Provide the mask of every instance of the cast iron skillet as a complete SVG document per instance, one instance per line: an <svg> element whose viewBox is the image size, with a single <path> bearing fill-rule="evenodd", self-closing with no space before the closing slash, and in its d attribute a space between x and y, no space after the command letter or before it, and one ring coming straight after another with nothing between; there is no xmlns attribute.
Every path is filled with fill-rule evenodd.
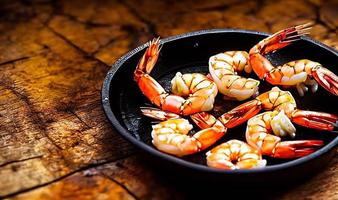
<svg viewBox="0 0 338 200"><path fill-rule="evenodd" d="M117 131L130 142L150 155L152 160L175 172L203 180L212 180L236 183L271 183L287 181L298 179L322 169L324 165L328 163L334 155L338 142L337 134L328 132L318 131L298 126L296 139L319 139L324 141L325 145L314 153L302 158L291 160L272 159L267 157L268 166L261 169L227 171L210 168L206 166L205 151L195 155L179 158L158 151L151 143L150 133L152 120L141 115L139 106L152 106L142 94L133 79L133 72L139 59L148 45L144 44L126 54L114 64L104 80L102 91L102 104L107 117ZM151 75L157 80L168 90L170 81L177 71L186 72L202 72L207 73L207 64L210 56L227 50L243 50L248 51L253 45L269 35L265 33L242 30L220 29L222 30L206 30L184 34L168 38L162 40L163 47L156 65ZM338 74L336 66L338 53L334 50L318 42L306 38L272 54L268 57L275 65L298 59L305 58L320 62L336 74ZM320 87L316 94L308 93L303 97L299 97L295 90L291 90L300 109L320 111L338 114L337 98ZM245 141L244 133L246 124L229 130L227 134L219 143L226 141L232 138L240 139ZM216 101L216 106L221 107L219 111L213 113L217 116L241 103L240 102L226 101L219 96ZM270 90L273 86L261 81L260 92ZM257 78L254 74L250 74L252 78Z"/></svg>

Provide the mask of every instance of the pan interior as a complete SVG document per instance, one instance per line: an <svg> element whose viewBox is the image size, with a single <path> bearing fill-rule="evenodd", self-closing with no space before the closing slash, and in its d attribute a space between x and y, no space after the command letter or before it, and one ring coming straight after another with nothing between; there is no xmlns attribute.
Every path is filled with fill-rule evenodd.
<svg viewBox="0 0 338 200"><path fill-rule="evenodd" d="M225 33L194 35L194 36L165 42L156 65L151 74L167 91L170 91L170 80L174 77L177 72L187 73L196 72L207 74L208 70L207 62L210 56L224 51L237 50L242 50L247 51L260 40L267 37L261 34L257 34L241 32L223 32ZM115 74L110 86L110 102L111 108L117 119L129 132L136 139L156 149L151 142L151 127L156 121L143 116L140 111L140 106L152 106L150 102L143 96L137 85L133 80L133 72L139 59L144 51L136 53L124 62ZM320 48L315 44L305 40L297 42L274 53L267 56L274 65L279 65L293 60L302 59L308 59L319 62L338 75L338 70L333 68L337 61L336 55L324 49ZM338 115L337 98L322 88L315 93L308 92L304 97L300 97L295 89L289 89L295 98L299 109L326 112ZM297 136L293 139L287 137L282 140L318 139L323 140L326 144L335 139L336 134L328 132L319 131L295 125L297 129ZM242 103L237 101L224 100L219 93L215 103L215 108L212 112L216 117ZM227 135L210 148L230 139L237 139L245 141L245 133L246 123L230 130L228 130ZM208 149L204 151L190 156L183 157L184 160L202 165L206 165L205 153ZM290 160L274 159L265 156L269 165L276 165L280 163L288 162ZM273 86L261 80L260 89L260 93L270 90ZM253 73L245 76L258 79ZM192 133L198 131L197 126Z"/></svg>

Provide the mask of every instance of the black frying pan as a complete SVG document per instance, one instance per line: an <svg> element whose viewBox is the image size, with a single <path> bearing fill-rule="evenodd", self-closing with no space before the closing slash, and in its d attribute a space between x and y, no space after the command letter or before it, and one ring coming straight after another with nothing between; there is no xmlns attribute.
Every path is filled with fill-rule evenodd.
<svg viewBox="0 0 338 200"><path fill-rule="evenodd" d="M295 139L319 139L324 141L325 145L314 153L302 158L291 160L274 159L267 157L268 166L261 169L227 171L210 168L206 166L205 151L194 155L181 158L169 155L159 151L152 145L150 133L152 120L141 115L139 107L144 106L151 106L150 102L143 96L133 78L135 68L147 45L147 43L127 53L114 64L104 80L102 91L102 102L104 110L109 120L117 131L130 142L150 155L152 160L173 171L202 180L213 180L236 183L272 183L294 180L311 174L323 168L335 154L335 150L338 143L337 133L323 132L297 126L297 135ZM222 29L223 30L207 30L179 35L162 40L163 47L156 65L151 75L157 80L169 91L170 81L177 71L185 72L200 72L207 73L208 69L207 65L209 57L217 53L230 50L248 50L259 41L265 38L268 34L250 31ZM338 75L337 61L338 52L320 43L304 37L304 39L276 52L268 57L274 65L282 64L292 60L304 58L319 62ZM303 97L299 97L295 90L291 90L300 109L327 112L338 115L337 98L322 88L315 93L308 93ZM233 138L245 141L244 133L246 124L227 131L227 135L218 142L218 144ZM218 115L240 104L240 102L226 101L219 97L215 103L224 109L212 114ZM262 81L260 85L260 92L269 91L273 86ZM254 74L250 74L252 78L257 78Z"/></svg>

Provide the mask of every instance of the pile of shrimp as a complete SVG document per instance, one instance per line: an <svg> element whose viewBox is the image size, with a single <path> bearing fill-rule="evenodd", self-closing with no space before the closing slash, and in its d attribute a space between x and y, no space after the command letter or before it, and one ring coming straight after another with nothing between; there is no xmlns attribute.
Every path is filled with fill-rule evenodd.
<svg viewBox="0 0 338 200"><path fill-rule="evenodd" d="M318 84L334 95L338 97L338 77L318 62L305 59L292 61L280 66L273 66L265 56L293 43L309 33L312 25L308 23L279 31L259 42L248 51L227 51L211 56L209 60L209 74L195 73L182 74L179 71L171 81L171 92L166 91L150 74L156 63L161 47L159 38L152 40L139 62L134 73L134 79L142 93L158 108L142 107L141 110L144 115L163 121L152 126L151 136L153 145L162 152L177 156L185 156L200 152L209 148L224 136L229 129L247 122L245 135L246 141L241 141L232 139L213 148L206 153L207 166L227 170L260 168L265 167L267 163L263 156L285 159L292 159L307 156L323 146L323 140L295 140L283 141L283 137L293 138L296 134L296 129L293 123L306 127L320 130L331 131L336 130L338 117L332 114L298 109L294 97L289 91L281 90L278 86L289 88L294 86L302 97L310 88L312 92L317 92ZM230 110L217 118L209 113L213 108L216 96L220 93L227 99L235 101L244 101L250 98L252 99ZM270 91L260 94L258 88L261 80L274 85ZM192 135L188 133L194 128L185 117L188 115L201 130ZM250 78L245 78L237 73L242 71L256 74L260 80Z"/></svg>

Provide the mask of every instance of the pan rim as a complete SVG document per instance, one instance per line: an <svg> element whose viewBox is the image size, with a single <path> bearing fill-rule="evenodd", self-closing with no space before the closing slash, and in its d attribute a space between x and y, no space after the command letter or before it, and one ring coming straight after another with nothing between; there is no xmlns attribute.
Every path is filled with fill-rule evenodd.
<svg viewBox="0 0 338 200"><path fill-rule="evenodd" d="M338 145L338 136L333 140L320 149L310 155L293 160L284 163L267 166L263 168L258 168L247 170L225 170L207 167L208 166L190 162L174 156L162 152L139 140L132 136L128 130L118 121L110 106L110 101L109 92L111 88L111 82L119 68L124 64L124 62L137 53L145 49L149 43L145 43L128 52L115 62L107 73L107 74L103 82L101 93L101 101L104 112L109 121L117 132L134 145L153 156L175 163L183 167L208 173L225 174L257 174L277 171L284 170L304 164L320 157ZM239 29L208 29L204 30L196 31L177 35L161 39L161 43L163 44L190 37L202 35L224 33L240 33L257 35L262 36L269 36L270 34L263 32ZM326 45L307 37L302 39L328 51L338 57L338 52L332 48Z"/></svg>

